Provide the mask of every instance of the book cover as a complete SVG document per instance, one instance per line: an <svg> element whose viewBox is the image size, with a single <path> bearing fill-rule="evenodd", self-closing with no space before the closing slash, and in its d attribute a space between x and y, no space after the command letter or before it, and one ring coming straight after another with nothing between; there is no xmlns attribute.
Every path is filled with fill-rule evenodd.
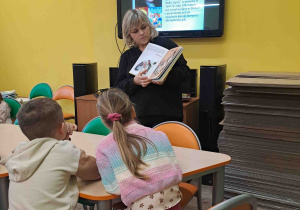
<svg viewBox="0 0 300 210"><path fill-rule="evenodd" d="M148 16L150 21L155 27L156 28L162 28L162 7L150 7L149 9Z"/></svg>

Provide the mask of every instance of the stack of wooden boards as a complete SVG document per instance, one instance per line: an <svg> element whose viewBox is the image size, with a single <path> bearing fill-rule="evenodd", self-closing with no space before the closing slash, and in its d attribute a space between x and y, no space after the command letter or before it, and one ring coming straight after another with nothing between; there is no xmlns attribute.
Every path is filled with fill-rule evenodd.
<svg viewBox="0 0 300 210"><path fill-rule="evenodd" d="M229 198L238 194L247 193L251 193L257 197L260 206L272 209L300 209L300 73L279 73L257 72L246 72L230 79L225 83L229 86L224 92L223 104L225 111L225 117L223 123L223 130L219 136L218 145L220 152L231 156L232 162L226 167L225 178L225 197Z"/></svg>

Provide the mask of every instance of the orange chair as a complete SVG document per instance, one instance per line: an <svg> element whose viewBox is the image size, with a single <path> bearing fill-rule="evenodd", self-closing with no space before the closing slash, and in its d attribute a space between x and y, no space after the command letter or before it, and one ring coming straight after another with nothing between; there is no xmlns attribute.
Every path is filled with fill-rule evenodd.
<svg viewBox="0 0 300 210"><path fill-rule="evenodd" d="M67 85L60 87L55 93L52 100L59 100L63 99L70 100L74 102L74 88L72 86ZM71 113L63 113L64 119L66 120L70 119L74 119L75 115Z"/></svg>
<svg viewBox="0 0 300 210"><path fill-rule="evenodd" d="M170 141L172 146L175 146L187 148L199 150L201 150L201 145L199 140L197 136L193 130L188 126L185 124L181 122L173 121L169 121L158 124L152 129L164 132L168 137Z"/></svg>
<svg viewBox="0 0 300 210"><path fill-rule="evenodd" d="M179 185L179 190L181 191L182 195L182 200L180 202L180 206L184 209L191 200L197 193L198 188L195 186L191 184L183 182L182 181ZM198 206L198 203L197 204ZM201 207L201 204L200 205Z"/></svg>
<svg viewBox="0 0 300 210"><path fill-rule="evenodd" d="M201 145L199 140L197 136L193 130L190 127L183 123L175 121L166 121L168 122L164 122L157 125L153 128L155 130L164 132L167 136L172 146L175 146L187 148L199 150L201 150ZM197 183L198 187L188 183L182 182L179 186L183 196L183 198L181 202L181 206L183 209L196 194L197 198L197 202L198 210L202 210L201 197L201 190L202 178L198 178Z"/></svg>
<svg viewBox="0 0 300 210"><path fill-rule="evenodd" d="M191 184L185 183L186 182L182 182L179 184L179 188L183 196L181 201L180 202L180 206L183 208L187 205L197 192L197 187ZM114 204L113 205L113 210L123 210L127 208L127 207L122 201Z"/></svg>
<svg viewBox="0 0 300 210"><path fill-rule="evenodd" d="M257 208L257 198L250 194L243 194L231 198L216 205L208 209L209 210L256 210Z"/></svg>

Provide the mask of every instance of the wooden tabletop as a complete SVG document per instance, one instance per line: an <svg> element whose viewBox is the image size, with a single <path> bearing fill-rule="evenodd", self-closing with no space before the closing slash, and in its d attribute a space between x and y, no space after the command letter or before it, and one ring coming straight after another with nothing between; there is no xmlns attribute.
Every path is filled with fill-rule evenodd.
<svg viewBox="0 0 300 210"><path fill-rule="evenodd" d="M217 153L190 149L178 147L173 147L177 158L182 169L183 177L190 176L196 174L215 168L228 164L231 160L230 156L221 153ZM0 139L0 153L1 157L8 155L17 145L21 141L26 140L26 137L22 133L19 126L15 125L1 124L0 127L1 138ZM119 196L109 194L105 192L103 184L100 180L94 181L85 181L78 179L78 184L80 193L80 197L92 200L110 200L115 198ZM71 141L79 148L83 149L89 155L95 156L95 151L97 144L102 140L103 136L78 132L74 132L71 137ZM6 168L0 164L0 177L8 176Z"/></svg>

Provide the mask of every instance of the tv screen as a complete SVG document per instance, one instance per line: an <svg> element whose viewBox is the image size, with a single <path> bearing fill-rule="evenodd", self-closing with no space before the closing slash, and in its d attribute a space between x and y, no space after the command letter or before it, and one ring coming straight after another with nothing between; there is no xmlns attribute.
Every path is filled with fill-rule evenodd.
<svg viewBox="0 0 300 210"><path fill-rule="evenodd" d="M122 20L127 10L132 9L139 9L145 12L150 20L156 28L160 36L175 38L210 37L220 37L223 35L224 15L224 8L225 0L117 0L118 36L121 40L122 36Z"/></svg>

